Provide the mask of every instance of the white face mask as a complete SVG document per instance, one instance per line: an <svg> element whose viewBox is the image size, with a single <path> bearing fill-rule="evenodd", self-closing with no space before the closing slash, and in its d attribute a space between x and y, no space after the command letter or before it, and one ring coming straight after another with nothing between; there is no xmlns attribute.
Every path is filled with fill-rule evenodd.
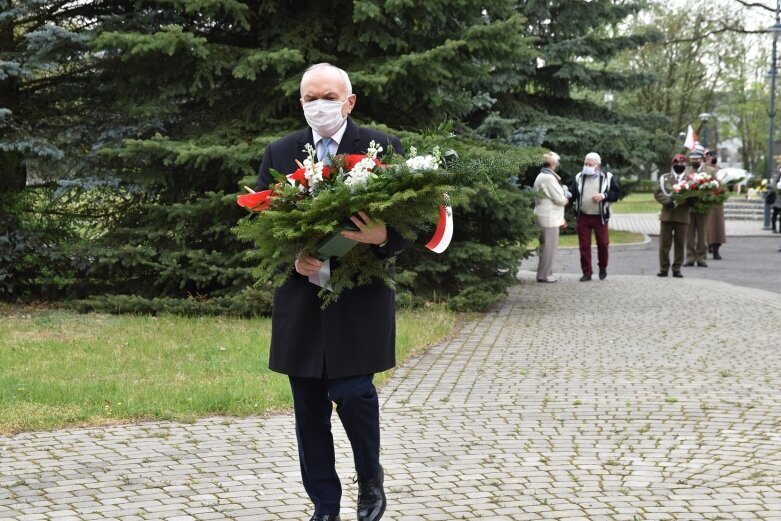
<svg viewBox="0 0 781 521"><path fill-rule="evenodd" d="M590 166L584 166L582 170L583 174L590 176L596 174L596 167Z"/></svg>
<svg viewBox="0 0 781 521"><path fill-rule="evenodd" d="M342 107L347 100L343 102L319 99L308 102L303 105L304 114L308 125L324 137L330 137L339 130L347 117L342 115Z"/></svg>

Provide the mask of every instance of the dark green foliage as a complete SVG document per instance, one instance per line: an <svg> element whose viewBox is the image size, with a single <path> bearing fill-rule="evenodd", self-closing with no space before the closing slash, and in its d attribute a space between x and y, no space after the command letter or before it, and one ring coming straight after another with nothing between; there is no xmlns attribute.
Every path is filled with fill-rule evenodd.
<svg viewBox="0 0 781 521"><path fill-rule="evenodd" d="M625 187L622 184L622 188L624 188L627 193L652 193L659 187L659 183L657 180L645 179L641 179L634 182L630 182L624 183L630 185Z"/></svg>
<svg viewBox="0 0 781 521"><path fill-rule="evenodd" d="M212 192L202 194L196 201L163 205L148 203L140 206L138 213L130 213L109 235L110 241L102 239L82 253L96 256L82 280L85 293L126 293L151 298L163 296L185 298L191 295L220 296L234 293L252 283L251 267L245 260L245 246L236 241L230 230L244 213L235 203L235 197Z"/></svg>
<svg viewBox="0 0 781 521"><path fill-rule="evenodd" d="M166 313L195 316L208 315L219 315L241 317L257 317L270 315L271 309L272 293L269 288L246 290L229 297L199 298L194 297L184 298L157 297L147 298L137 295L102 295L80 300L64 302L63 306L82 312L98 312L116 314L129 313L150 314L154 315Z"/></svg>
<svg viewBox="0 0 781 521"><path fill-rule="evenodd" d="M219 308L223 298L239 295L254 281L244 245L230 231L243 214L234 201L243 184L252 185L266 143L305 125L297 95L301 73L310 64L327 60L349 71L357 94L356 122L385 129L426 151L433 138L417 133L441 121L455 118L458 137L449 145L461 155L460 165L485 178L474 185L468 204L456 208L456 237L450 251L440 256L413 248L400 261L399 288L418 293L402 300L448 298L455 309L485 309L505 292L533 233L530 197L515 185L537 169L538 146L552 147L564 155L563 174L575 174L584 153L596 148L614 172L627 173L630 156L661 139L643 119L629 120L588 101L589 92L624 88L645 81L645 77L606 70L603 64L616 53L653 38L652 33L615 37L615 26L638 10L635 2L616 4L607 0L538 2L443 0L420 2L350 0L289 2L237 0L121 0L114 2L42 2L38 0L0 0L0 169L0 179L15 180L15 190L29 191L20 180L21 155L37 188L28 214L5 213L5 252L47 266L48 285L31 278L29 285L67 290L71 296L112 295L104 300L119 309L169 309L172 299L196 300ZM495 142L473 139L473 128ZM15 285L15 295L33 295Z"/></svg>
<svg viewBox="0 0 781 521"><path fill-rule="evenodd" d="M620 177L634 173L633 161L653 157L656 150L670 147L670 137L658 131L658 122L621 114L601 104L603 93L639 87L653 81L652 71L629 73L612 69L608 66L617 55L661 38L657 31L645 28L631 34L620 34L618 26L628 18L637 14L643 6L642 2L633 1L617 3L611 0L597 0L589 2L575 0L535 1L518 2L518 11L528 19L528 35L533 37L539 65L523 78L521 88L505 92L481 121L477 130L488 137L524 146L544 146L562 155L560 173L567 183L579 170L586 152L596 151L602 155L604 167ZM529 186L539 170L532 168L522 176L521 184Z"/></svg>
<svg viewBox="0 0 781 521"><path fill-rule="evenodd" d="M538 149L523 149L474 140L455 140L453 144L461 156L461 160L448 167L456 175L468 175L476 180L471 188L464 191L465 202L454 208L454 236L450 246L443 254L435 254L416 243L400 256L398 264L402 271L397 278L399 290L432 300L447 300L449 307L461 311L485 311L504 297L508 287L516 283L515 276L521 261L527 255L525 246L536 232L533 219L531 194L520 190L515 181L519 172L527 166L538 162L542 151ZM404 295L400 300L405 303L414 303L414 299Z"/></svg>
<svg viewBox="0 0 781 521"><path fill-rule="evenodd" d="M74 263L62 245L75 240L76 236L73 231L63 227L63 220L57 215L37 212L39 208L46 209L44 205L34 199L36 194L28 192L0 192L0 299L6 300L27 299L50 299L59 297L65 288L73 284L75 275Z"/></svg>
<svg viewBox="0 0 781 521"><path fill-rule="evenodd" d="M351 188L340 179L349 168L341 156L334 157L329 179L320 183L315 196L302 197L298 186L283 185L275 189L270 208L242 220L237 229L238 235L249 243L254 243L253 259L257 265L256 273L261 282L270 281L276 286L283 285L291 270L280 270L280 266L292 266L301 251L315 252L318 243L342 229L342 224L347 217L361 211L367 212L371 217L387 224L408 240L414 240L421 229L431 226L436 221L441 193L452 192L454 200L461 187L454 184L469 184L471 177L465 175L455 176L443 169L413 170L406 165L403 157L392 155L381 159L386 167L374 166L375 177L359 188ZM332 271L328 289L321 290L319 294L324 306L338 299L343 290L366 284L373 278L387 278L387 260L376 257L369 246L359 244L339 258L339 268ZM418 155L434 152L425 150Z"/></svg>
<svg viewBox="0 0 781 521"><path fill-rule="evenodd" d="M355 118L420 128L449 115L465 115L517 81L519 70L528 70L533 60L523 36L523 19L513 13L512 2L495 1L481 7L466 0L419 4L339 1L328 4L224 2L203 0L196 3L136 1L132 10L119 8L100 18L102 26L90 46L101 53L96 65L105 91L115 95L110 110L120 115L115 124L117 138L99 147L97 159L109 165L125 191L139 194L121 221L83 254L94 260L81 288L88 293L132 293L146 298L229 295L252 283L247 260L241 255L246 246L227 234L241 213L231 196L250 183L267 141L304 125L297 97L300 74L310 64L328 60L348 70L359 98ZM462 289L452 283L447 291Z"/></svg>
<svg viewBox="0 0 781 521"><path fill-rule="evenodd" d="M63 161L63 148L80 145L78 138L64 131L76 119L70 112L69 97L87 76L68 60L83 51L86 38L78 24L71 24L69 28L57 27L58 23L71 17L69 2L41 2L33 0L0 0L0 298L9 300L55 298L73 281L73 264L65 246L76 239L75 228L71 218L73 208L57 198L49 173L55 170L59 173L67 172L70 166Z"/></svg>

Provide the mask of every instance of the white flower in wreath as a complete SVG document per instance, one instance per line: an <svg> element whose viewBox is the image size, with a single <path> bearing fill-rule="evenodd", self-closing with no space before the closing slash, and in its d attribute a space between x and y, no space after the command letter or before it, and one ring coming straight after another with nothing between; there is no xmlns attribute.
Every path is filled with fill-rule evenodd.
<svg viewBox="0 0 781 521"><path fill-rule="evenodd" d="M373 140L372 140L369 145L367 149L367 157L372 158L377 158L378 154L384 150L382 146L378 144Z"/></svg>
<svg viewBox="0 0 781 521"><path fill-rule="evenodd" d="M432 154L425 155L421 156L417 155L417 150L414 146L410 148L411 157L406 160L406 164L412 171L425 170L437 170L441 161L441 155L439 147L435 147Z"/></svg>
<svg viewBox="0 0 781 521"><path fill-rule="evenodd" d="M307 181L310 193L314 191L319 183L320 183L324 180L323 175L323 170L324 164L321 162L313 162L309 159L305 159L303 163L305 170L304 175Z"/></svg>
<svg viewBox="0 0 781 521"><path fill-rule="evenodd" d="M372 171L376 164L372 158L366 157L358 162L350 171L346 173L344 180L345 185L346 185L352 189L356 189L365 186L371 178L376 177L376 175Z"/></svg>

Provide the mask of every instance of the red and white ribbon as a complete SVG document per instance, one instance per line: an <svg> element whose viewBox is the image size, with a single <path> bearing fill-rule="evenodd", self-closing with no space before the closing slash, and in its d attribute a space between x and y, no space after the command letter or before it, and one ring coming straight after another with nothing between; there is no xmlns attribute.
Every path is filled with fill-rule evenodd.
<svg viewBox="0 0 781 521"><path fill-rule="evenodd" d="M432 238L425 246L432 251L437 253L441 253L445 251L449 245L451 241L453 233L453 213L448 194L444 194L444 203L439 206L440 214L436 230Z"/></svg>

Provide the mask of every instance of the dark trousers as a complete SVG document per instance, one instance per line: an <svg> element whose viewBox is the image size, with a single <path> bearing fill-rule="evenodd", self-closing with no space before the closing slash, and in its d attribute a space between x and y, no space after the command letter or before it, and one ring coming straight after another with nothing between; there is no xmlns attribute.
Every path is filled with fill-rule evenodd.
<svg viewBox="0 0 781 521"><path fill-rule="evenodd" d="M686 247L687 251L686 262L701 262L706 260L707 254L707 225L709 217L709 213L698 213L690 210L690 220L687 229L687 234Z"/></svg>
<svg viewBox="0 0 781 521"><path fill-rule="evenodd" d="M339 513L341 494L341 484L335 468L335 456L331 424L332 402L337 404L336 410L351 444L358 478L364 480L375 477L379 472L380 433L378 396L372 381L374 375L367 375L334 379L289 377L293 396L300 466L304 488L315 506L315 514L323 515L328 514L334 515Z"/></svg>
<svg viewBox="0 0 781 521"><path fill-rule="evenodd" d="M670 250L674 245L674 259L672 265L672 271L680 271L684 258L684 252L688 225L684 222L660 222L659 251L660 270L666 272L670 270Z"/></svg>
<svg viewBox="0 0 781 521"><path fill-rule="evenodd" d="M774 206L772 209L771 226L774 231L781 231L781 209ZM778 225L775 223L778 221Z"/></svg>
<svg viewBox="0 0 781 521"><path fill-rule="evenodd" d="M581 214L578 218L576 229L578 234L580 254L580 262L583 275L593 275L592 263L591 244L592 230L596 239L597 248L598 264L600 271L606 270L608 263L608 252L609 240L608 225L602 222L601 216L597 215L593 215Z"/></svg>

